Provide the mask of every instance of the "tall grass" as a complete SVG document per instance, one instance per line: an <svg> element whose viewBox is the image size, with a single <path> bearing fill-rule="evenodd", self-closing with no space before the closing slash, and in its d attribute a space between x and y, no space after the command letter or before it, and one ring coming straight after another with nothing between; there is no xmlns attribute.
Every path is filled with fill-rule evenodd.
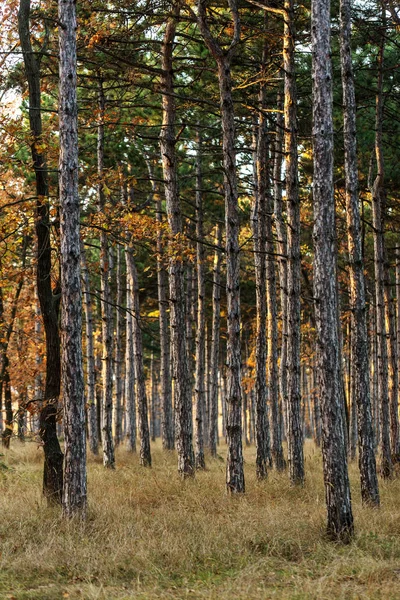
<svg viewBox="0 0 400 600"><path fill-rule="evenodd" d="M176 472L176 457L174 453L164 454L157 443L153 448L154 467L147 470L139 466L137 457L120 449L117 453L117 468L115 472L104 470L99 460L89 459L89 517L86 523L64 522L58 509L47 507L41 495L42 450L31 443L23 445L16 442L1 460L0 473L0 597L22 600L84 599L201 598L225 599L286 598L301 599L400 598L400 483L398 479L381 484L382 509L378 510L361 507L356 463L351 465L352 494L356 525L356 538L349 546L334 545L324 537L325 511L320 454L310 441L306 446L306 485L299 489L290 487L286 474L271 472L267 483L258 483L254 475L255 451L251 448L245 450L246 495L235 498L227 497L224 489L225 467L225 447L219 447L221 458L207 461L208 470L198 473L195 480L182 482Z"/></svg>

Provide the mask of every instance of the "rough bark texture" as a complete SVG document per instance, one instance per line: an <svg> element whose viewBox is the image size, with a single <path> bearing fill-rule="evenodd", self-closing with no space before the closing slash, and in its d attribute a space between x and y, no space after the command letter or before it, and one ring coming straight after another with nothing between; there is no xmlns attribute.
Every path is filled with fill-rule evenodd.
<svg viewBox="0 0 400 600"><path fill-rule="evenodd" d="M304 480L304 469L303 440L300 409L301 402L300 379L300 208L298 190L297 118L297 99L295 75L294 46L295 37L294 24L294 0L285 0L284 45L283 51L284 67L284 115L285 137L286 180L287 216L287 254L288 258L287 269L287 336L287 394L287 436L289 473L290 481L294 484L302 484Z"/></svg>
<svg viewBox="0 0 400 600"><path fill-rule="evenodd" d="M353 521L347 463L342 406L342 389L339 348L339 337L337 316L338 308L336 277L335 242L335 205L333 191L333 134L332 111L332 83L330 51L330 0L314 0L312 6L312 17L311 28L312 32L313 116L313 134L314 173L313 184L314 221L314 290L317 340L318 373L322 420L322 446L325 490L327 509L327 533L331 538L348 542L353 533Z"/></svg>
<svg viewBox="0 0 400 600"><path fill-rule="evenodd" d="M91 451L94 455L98 455L98 447L99 441L97 433L98 428L95 396L96 376L96 372L94 350L94 344L93 321L92 306L90 292L90 279L87 267L85 254L82 247L81 258L81 265L83 285L83 293L85 320L86 350L86 399L88 418L89 446Z"/></svg>
<svg viewBox="0 0 400 600"><path fill-rule="evenodd" d="M363 264L361 227L359 209L356 132L356 106L351 51L351 0L340 0L340 47L343 100L346 195L346 206L350 276L351 328L351 337L352 343L351 352L352 364L351 375L354 380L354 397L351 404L357 407L359 461L362 501L369 504L379 505L379 496L372 424L369 372L368 339L365 287Z"/></svg>
<svg viewBox="0 0 400 600"><path fill-rule="evenodd" d="M269 422L267 410L267 381L266 377L267 345L266 333L267 325L266 280L266 186L265 171L267 147L266 132L266 119L262 113L255 124L254 147L254 180L255 186L251 220L253 241L256 287L256 310L257 320L256 324L255 377L255 402L256 406L255 421L256 463L256 475L259 480L266 479L268 470L269 446ZM264 89L260 94L262 101L265 97Z"/></svg>
<svg viewBox="0 0 400 600"><path fill-rule="evenodd" d="M80 265L81 252L80 237L80 209L78 191L78 109L77 105L76 4L75 0L65 0L58 5L60 63L59 64L59 128L60 146L59 169L60 223L60 254L62 305L61 341L62 353L62 378L64 413L64 429L65 451L63 509L65 517L78 516L85 520L87 504L85 407L81 334L82 328L81 272Z"/></svg>
<svg viewBox="0 0 400 600"><path fill-rule="evenodd" d="M385 251L384 228L386 197L386 193L384 185L384 165L382 136L383 114L383 79L385 36L382 32L378 58L378 76L375 115L375 155L377 171L372 190L372 205L375 273L376 315L377 348L378 354L378 390L380 401L380 435L381 461L380 468L382 477L391 478L393 471L393 467L391 455L389 406L388 373L387 331L385 317Z"/></svg>
<svg viewBox="0 0 400 600"><path fill-rule="evenodd" d="M194 472L194 456L192 442L192 406L190 393L186 337L184 278L183 263L180 256L172 255L169 266L169 274L171 342L173 368L176 445L178 453L178 472L184 477L192 476ZM179 3L174 3L174 14L168 20L162 46L162 72L161 81L163 116L160 140L168 220L171 234L177 240L182 233L182 218L179 194L175 145L175 118L176 114L173 84L173 46L176 28L176 20L179 14Z"/></svg>
<svg viewBox="0 0 400 600"><path fill-rule="evenodd" d="M52 262L51 257L49 208L48 201L49 194L46 157L41 153L42 131L40 76L40 55L34 54L30 40L30 0L21 0L18 16L19 33L29 91L29 119L32 138L31 151L35 174L37 199L35 224L37 240L37 290L44 327L46 343L46 377L43 401L41 404L39 429L44 451L43 491L49 502L61 504L63 483L63 456L57 436L56 421L61 379L60 344L58 321L58 314L60 295L59 284L53 291L51 285Z"/></svg>
<svg viewBox="0 0 400 600"><path fill-rule="evenodd" d="M240 21L236 0L231 0L229 4L233 23L233 39L229 50L225 54L212 36L208 27L206 13L207 0L198 0L198 24L205 42L217 64L222 126L225 208L226 229L227 323L227 387L226 400L227 406L226 425L228 450L226 476L226 484L228 493L240 493L245 491L242 446L241 365L240 327L240 260L238 198L236 164L234 109L232 97L231 64L234 51L240 39Z"/></svg>
<svg viewBox="0 0 400 600"><path fill-rule="evenodd" d="M211 456L215 458L217 454L218 432L218 375L219 359L220 329L220 315L221 293L220 283L221 277L221 258L222 228L219 222L216 227L216 239L215 237L216 248L214 257L213 280L212 315L212 333L210 371L210 411L209 434L209 441Z"/></svg>
<svg viewBox="0 0 400 600"><path fill-rule="evenodd" d="M107 232L103 229L100 234L100 247L101 303L102 333L102 408L103 412L102 427L103 465L107 468L115 468L114 444L112 432L113 388L113 320L111 300L110 280L111 276L110 253ZM98 211L103 213L105 204L104 189L104 131L105 99L102 81L100 78L98 95L99 111L97 150L98 190Z"/></svg>
<svg viewBox="0 0 400 600"><path fill-rule="evenodd" d="M288 292L287 285L287 227L283 217L282 188L283 126L284 128L284 119L282 110L283 104L282 94L278 94L277 102L278 110L276 121L276 132L274 154L273 188L274 192L274 221L277 237L278 267L280 291L281 319L281 341L280 356L279 377L281 408L283 415L284 429L285 435L287 431L287 334L288 330L287 299Z"/></svg>
<svg viewBox="0 0 400 600"><path fill-rule="evenodd" d="M132 249L129 249L127 253L127 260L129 283L131 297L132 325L135 375L139 426L140 444L140 464L147 467L151 467L150 439L148 417L148 409L143 361L142 338L140 311L138 275Z"/></svg>
<svg viewBox="0 0 400 600"><path fill-rule="evenodd" d="M197 301L196 357L195 388L196 418L195 441L195 461L196 469L205 469L204 446L204 432L206 404L205 399L205 366L206 350L205 346L206 342L205 335L206 330L205 309L205 255L203 241L203 217L202 194L201 142L201 134L198 132L197 141L196 172L196 235Z"/></svg>

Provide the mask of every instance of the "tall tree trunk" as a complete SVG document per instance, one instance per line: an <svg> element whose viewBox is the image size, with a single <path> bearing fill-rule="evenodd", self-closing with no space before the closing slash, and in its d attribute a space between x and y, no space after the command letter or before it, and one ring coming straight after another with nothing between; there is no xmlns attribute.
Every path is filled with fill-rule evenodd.
<svg viewBox="0 0 400 600"><path fill-rule="evenodd" d="M210 365L210 402L209 441L211 456L215 458L217 454L218 432L218 381L220 333L220 328L221 280L221 258L222 228L220 222L216 226L216 234L215 241L216 247L214 256L213 279L212 306L212 333Z"/></svg>
<svg viewBox="0 0 400 600"><path fill-rule="evenodd" d="M132 284L131 279L128 275L129 271L129 247L126 245L125 250L126 270L127 274L126 281L126 338L125 361L125 403L126 425L126 447L129 452L136 452L136 409L135 386L134 346L133 343L133 309L131 288Z"/></svg>
<svg viewBox="0 0 400 600"><path fill-rule="evenodd" d="M195 446L195 464L197 469L205 469L204 448L204 433L206 404L205 391L205 374L206 342L205 335L206 331L205 308L205 255L203 241L203 216L202 193L202 168L201 164L202 156L202 142L200 130L197 135L196 176L196 240L197 296L197 319L196 342L196 363L195 386L196 415Z"/></svg>
<svg viewBox="0 0 400 600"><path fill-rule="evenodd" d="M171 339L173 366L175 422L176 432L176 443L178 454L178 472L185 478L194 474L194 457L192 441L192 404L190 390L186 341L185 320L184 272L181 256L171 255L169 269L169 279L171 326ZM160 140L168 220L171 236L178 237L183 233L181 207L180 203L175 146L175 123L176 113L173 80L173 47L176 29L176 23L180 10L179 2L175 2L173 13L167 23L162 46L162 73L161 80L163 119L160 136Z"/></svg>
<svg viewBox="0 0 400 600"><path fill-rule="evenodd" d="M342 404L342 386L340 365L338 319L338 304L336 278L335 239L335 204L333 190L333 133L332 110L332 84L330 50L330 0L313 0L311 29L312 33L313 71L313 144L314 166L313 191L314 215L314 290L317 342L318 376L322 418L322 448L325 490L327 509L327 533L333 539L348 542L353 533L353 521L347 463Z"/></svg>
<svg viewBox="0 0 400 600"><path fill-rule="evenodd" d="M12 399L10 378L9 369L9 360L6 354L3 359L4 369L4 374L3 378L4 386L4 396L5 414L4 429L2 433L2 443L3 447L9 449L10 447L10 442L13 432L13 418Z"/></svg>
<svg viewBox="0 0 400 600"><path fill-rule="evenodd" d="M340 45L343 100L346 195L346 208L348 235L348 245L350 272L351 334L352 344L351 348L352 368L351 374L354 379L354 390L355 398L351 400L353 409L354 399L357 410L359 459L362 501L369 504L379 505L379 494L376 470L372 421L369 374L368 338L364 273L360 216L359 211L356 132L356 106L351 51L351 0L340 0Z"/></svg>
<svg viewBox="0 0 400 600"><path fill-rule="evenodd" d="M118 244L117 249L117 267L116 271L117 285L117 306L115 344L115 431L115 445L118 446L122 441L122 424L123 402L123 389L124 381L122 375L123 370L122 367L124 361L123 356L123 345L122 334L124 327L124 311L122 307L123 303L123 282L122 269L121 248Z"/></svg>
<svg viewBox="0 0 400 600"><path fill-rule="evenodd" d="M76 5L75 0L65 0L58 5L59 43L60 56L59 69L60 84L59 89L59 122L60 144L59 170L60 222L60 252L62 307L61 341L62 355L62 380L64 411L64 428L65 450L63 512L66 517L78 516L85 520L87 505L86 457L86 427L82 348L82 311L81 278L80 209L78 191L78 122L76 32L77 28Z"/></svg>
<svg viewBox="0 0 400 600"><path fill-rule="evenodd" d="M134 359L137 399L140 441L140 464L147 467L151 467L150 437L149 433L148 410L143 360L142 337L139 297L139 289L138 276L132 248L127 251L127 260L129 283L131 297L132 323Z"/></svg>
<svg viewBox="0 0 400 600"><path fill-rule="evenodd" d="M255 375L255 395L256 411L255 428L256 450L256 475L259 480L265 479L267 475L269 452L269 421L267 411L267 375L266 371L267 351L266 331L267 327L266 278L266 222L267 206L266 187L268 183L266 179L266 170L268 146L267 141L266 119L264 113L261 113L254 138L255 186L251 222L252 227L256 285L256 310L257 320L256 324ZM260 91L260 97L261 105L265 104L265 84ZM265 47L263 53L263 64L265 56Z"/></svg>
<svg viewBox="0 0 400 600"><path fill-rule="evenodd" d="M284 98L285 149L286 167L287 228L287 316L288 320L287 327L287 382L288 387L287 432L289 474L290 480L293 484L302 484L304 480L304 466L303 443L300 409L301 401L300 380L300 207L298 189L297 117L297 101L294 53L295 49L294 0L285 0L284 5L285 10L283 59L285 93Z"/></svg>
<svg viewBox="0 0 400 600"><path fill-rule="evenodd" d="M159 315L160 338L161 396L161 427L162 445L164 450L172 450L174 447L174 431L172 413L172 397L170 363L170 350L167 309L168 305L167 290L168 285L167 274L164 264L163 253L163 245L161 228L162 220L162 210L160 197L157 191L156 202L156 217L158 225L157 236L157 280Z"/></svg>
<svg viewBox="0 0 400 600"><path fill-rule="evenodd" d="M19 34L29 91L29 113L30 129L32 137L31 150L36 182L36 193L37 199L35 224L37 239L37 288L44 327L46 343L46 377L44 395L40 413L40 431L44 452L43 492L50 503L61 503L63 486L63 456L57 436L56 419L61 379L60 346L58 319L60 296L60 288L58 283L53 291L51 285L52 262L51 257L49 208L48 201L49 193L46 158L42 153L42 130L40 76L40 54L33 51L30 39L30 0L20 0L18 19Z"/></svg>
<svg viewBox="0 0 400 600"><path fill-rule="evenodd" d="M381 445L381 463L380 468L382 477L391 478L393 471L393 467L391 455L389 405L388 378L387 332L385 318L385 304L384 300L385 288L385 251L384 228L386 197L386 193L384 185L384 165L382 131L383 123L383 80L385 37L385 33L382 29L380 46L378 56L378 75L375 118L375 153L377 172L372 189L372 206L374 249L376 308L376 322L378 349L378 387L381 415L380 423ZM384 15L384 7L381 14Z"/></svg>
<svg viewBox="0 0 400 600"><path fill-rule="evenodd" d="M234 107L232 96L231 65L233 54L240 39L240 19L236 0L230 0L229 6L233 22L233 36L230 48L225 54L212 36L208 26L206 14L207 0L198 0L198 24L205 42L217 64L222 126L226 232L227 310L227 414L226 425L228 450L226 476L226 484L228 493L240 493L245 491L242 448L241 365L240 326L240 258L239 235L238 194L237 183L235 139Z"/></svg>
<svg viewBox="0 0 400 600"><path fill-rule="evenodd" d="M96 372L94 350L93 318L92 307L90 292L90 282L89 273L87 267L85 254L82 247L81 258L81 262L83 285L83 292L84 308L86 324L86 365L87 371L86 382L87 386L86 398L86 402L88 409L89 446L91 451L94 455L98 455L98 445L99 443L95 392L96 382Z"/></svg>
<svg viewBox="0 0 400 600"><path fill-rule="evenodd" d="M274 220L277 237L278 265L280 292L281 318L281 342L279 376L281 405L283 414L284 427L285 435L287 431L287 412L288 408L287 391L287 344L288 326L287 303L288 294L287 283L287 228L283 217L282 196L282 170L283 140L284 122L282 109L283 105L283 98L279 92L277 99L277 105L278 111L276 119L276 130L274 156L273 186L274 194Z"/></svg>
<svg viewBox="0 0 400 600"><path fill-rule="evenodd" d="M102 329L102 373L103 393L102 398L103 420L102 425L103 463L106 468L115 468L114 442L112 432L113 392L113 320L110 284L111 275L110 254L107 233L103 228L100 234L101 307ZM98 208L100 213L104 212L105 203L104 188L104 133L105 99L103 83L100 77L98 93L99 114L97 148L98 194Z"/></svg>

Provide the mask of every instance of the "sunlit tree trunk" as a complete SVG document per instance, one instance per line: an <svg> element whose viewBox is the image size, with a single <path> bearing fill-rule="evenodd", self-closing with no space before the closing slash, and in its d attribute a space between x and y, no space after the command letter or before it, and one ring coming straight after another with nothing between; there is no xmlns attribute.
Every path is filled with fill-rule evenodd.
<svg viewBox="0 0 400 600"><path fill-rule="evenodd" d="M139 431L140 439L140 465L151 467L150 439L148 417L148 409L145 378L143 360L142 337L139 297L139 287L137 270L132 249L127 250L127 263L131 300L133 346L134 354L134 362L136 386Z"/></svg>
<svg viewBox="0 0 400 600"><path fill-rule="evenodd" d="M98 448L99 440L97 435L98 430L95 391L96 381L96 372L94 350L93 315L90 291L90 280L86 262L85 252L82 247L81 262L83 286L83 295L85 319L86 351L86 401L88 417L89 445L91 451L94 455L98 455Z"/></svg>
<svg viewBox="0 0 400 600"><path fill-rule="evenodd" d="M122 441L122 424L123 402L123 391L124 381L122 376L123 370L122 366L124 361L123 352L123 343L122 334L124 327L123 292L124 287L123 282L122 270L121 247L117 245L117 262L116 275L117 295L115 344L115 433L115 445L119 445Z"/></svg>
<svg viewBox="0 0 400 600"><path fill-rule="evenodd" d="M101 294L102 343L102 408L103 412L102 427L103 465L108 468L115 468L114 444L112 430L113 396L113 321L110 282L111 276L110 253L107 232L102 228L100 235L100 260ZM97 130L97 160L98 182L98 209L100 213L104 213L105 202L104 189L104 132L105 98L102 81L100 78L98 92L99 118Z"/></svg>
<svg viewBox="0 0 400 600"><path fill-rule="evenodd" d="M129 271L129 249L126 245L125 250L126 272L127 272L126 283L126 334L125 339L126 343L125 352L125 412L126 430L125 434L126 446L128 452L136 452L136 408L135 385L134 350L133 339L133 309L131 288L132 284L131 279L128 275Z"/></svg>
<svg viewBox="0 0 400 600"><path fill-rule="evenodd" d="M212 333L210 371L210 411L209 434L209 441L211 456L215 458L217 453L218 433L218 391L219 387L218 380L219 360L220 354L219 350L220 340L220 315L221 293L221 256L222 228L220 222L216 226L216 234L215 241L216 247L214 256L213 277L212 316Z"/></svg>
<svg viewBox="0 0 400 600"><path fill-rule="evenodd" d="M311 28L312 34L313 112L313 157L314 167L313 190L314 220L314 293L316 324L319 390L321 402L322 426L322 444L323 464L327 513L327 533L333 539L348 542L353 533L353 520L347 462L342 406L343 402L339 347L338 314L338 303L336 277L335 203L333 189L333 133L332 110L332 78L330 42L330 0L313 0Z"/></svg>

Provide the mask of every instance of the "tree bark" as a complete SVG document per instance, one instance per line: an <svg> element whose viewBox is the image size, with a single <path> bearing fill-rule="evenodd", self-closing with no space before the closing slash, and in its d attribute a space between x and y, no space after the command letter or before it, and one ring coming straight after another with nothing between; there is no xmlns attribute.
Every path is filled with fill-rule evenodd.
<svg viewBox="0 0 400 600"><path fill-rule="evenodd" d="M85 254L82 247L81 258L81 264L83 284L83 293L84 307L86 326L86 366L87 370L86 381L86 400L88 416L89 444L90 450L94 455L98 455L98 448L99 442L95 391L96 385L96 371L94 351L93 317L90 290L90 279L87 267Z"/></svg>
<svg viewBox="0 0 400 600"><path fill-rule="evenodd" d="M126 281L126 338L125 361L125 389L126 433L126 447L129 452L136 452L136 408L135 385L134 347L133 340L133 310L131 288L132 284L131 279L128 275L129 271L129 247L126 245L125 250L126 270L127 274Z"/></svg>
<svg viewBox="0 0 400 600"><path fill-rule="evenodd" d="M294 52L295 51L294 0L285 0L284 5L285 10L283 59L284 65L284 112L286 176L287 222L287 319L287 383L287 433L289 476L292 484L304 484L304 467L303 440L300 409L301 405L300 376L300 262L300 206L298 190L297 117L297 101Z"/></svg>
<svg viewBox="0 0 400 600"><path fill-rule="evenodd" d="M116 309L117 315L116 322L115 345L115 408L114 412L115 418L115 445L118 446L122 441L122 424L123 402L123 392L124 380L122 375L124 371L122 367L124 362L122 333L124 329L124 311L122 307L123 303L123 289L124 291L122 271L121 248L118 244L117 251L117 265L116 276L117 294Z"/></svg>
<svg viewBox="0 0 400 600"><path fill-rule="evenodd" d="M37 199L35 224L37 240L37 289L44 326L46 343L46 376L44 396L40 412L40 434L44 451L43 493L50 503L62 504L63 476L63 456L57 436L56 421L61 379L60 342L58 319L60 296L59 282L53 291L51 285L52 261L51 256L49 207L48 201L49 193L46 158L41 152L42 142L41 96L40 81L40 54L33 51L30 39L30 0L20 0L18 19L19 33L29 91L29 119L32 138L31 151L35 174Z"/></svg>
<svg viewBox="0 0 400 600"><path fill-rule="evenodd" d="M113 396L113 320L111 300L110 280L111 276L110 252L107 234L103 227L100 234L100 247L101 303L102 333L102 382L103 386L102 399L103 420L102 425L103 463L106 468L115 469L114 444L112 430ZM98 208L100 213L104 212L105 203L104 188L104 132L105 98L102 80L100 78L98 92L99 118L97 132L98 136L97 141L98 198Z"/></svg>
<svg viewBox="0 0 400 600"><path fill-rule="evenodd" d="M82 311L81 278L80 210L78 190L78 122L76 32L77 28L76 5L75 0L65 0L58 5L59 39L60 60L59 65L59 123L60 145L59 168L60 224L60 252L62 309L61 331L62 365L62 381L64 408L64 430L65 448L63 514L67 517L79 516L82 520L86 518L87 500L86 461L86 428L82 348Z"/></svg>
<svg viewBox="0 0 400 600"><path fill-rule="evenodd" d="M383 80L385 37L385 31L381 32L381 41L378 54L378 75L375 116L375 156L377 168L377 172L372 189L372 206L374 249L376 308L376 320L378 355L378 390L380 401L380 409L381 413L380 424L381 461L380 470L383 478L390 478L393 473L393 465L391 456L388 377L387 332L385 318L385 262L386 258L384 234L384 227L386 196L384 184L384 166L382 133L383 119ZM381 12L384 14L384 7Z"/></svg>
<svg viewBox="0 0 400 600"><path fill-rule="evenodd" d="M221 258L222 228L220 222L216 226L216 234L215 241L216 247L214 257L213 280L212 315L212 331L210 375L210 411L209 434L209 440L211 456L215 458L217 454L218 432L218 378L220 334L220 315L221 293Z"/></svg>
<svg viewBox="0 0 400 600"><path fill-rule="evenodd" d="M132 326L134 357L134 362L136 385L140 442L140 465L147 467L151 467L150 439L148 417L148 409L143 361L142 337L139 296L139 291L138 276L132 248L129 248L127 255L127 260L129 283L131 296Z"/></svg>
<svg viewBox="0 0 400 600"><path fill-rule="evenodd" d="M314 216L314 290L317 342L318 372L322 419L322 447L327 516L327 533L332 539L348 542L353 534L353 520L347 462L342 406L342 389L339 347L337 287L336 283L335 232L335 206L333 190L333 133L332 110L332 87L330 37L330 0L313 0L311 28L312 34L313 114L313 153L314 167L313 190Z"/></svg>
<svg viewBox="0 0 400 600"><path fill-rule="evenodd" d="M230 48L225 54L212 36L208 26L206 12L207 0L198 0L198 24L203 38L217 65L222 126L226 232L227 320L227 411L226 424L228 452L226 474L226 485L228 493L241 493L245 491L245 484L243 466L242 441L241 356L240 333L240 257L239 234L238 194L237 183L235 138L234 108L232 96L231 65L232 58L240 39L240 19L236 0L230 0L229 6L233 22L233 36Z"/></svg>
<svg viewBox="0 0 400 600"><path fill-rule="evenodd" d="M351 331L351 376L354 380L354 397L352 401L352 410L357 407L359 461L362 501L368 504L379 505L379 495L373 437L369 374L368 338L364 273L361 228L359 209L356 130L356 105L351 50L351 0L340 0L340 47L343 101L346 195L346 207L350 277Z"/></svg>
<svg viewBox="0 0 400 600"><path fill-rule="evenodd" d="M169 279L171 326L171 339L173 366L175 422L176 432L176 443L178 454L178 471L183 478L194 475L194 456L192 442L192 405L190 392L186 338L184 275L183 263L180 256L172 255L169 264ZM175 146L175 121L176 115L173 80L173 47L176 29L176 23L180 10L180 3L175 1L173 13L167 23L162 46L162 73L161 80L163 119L160 136L160 140L168 220L170 231L173 238L178 239L183 234L181 208L180 204Z"/></svg>

